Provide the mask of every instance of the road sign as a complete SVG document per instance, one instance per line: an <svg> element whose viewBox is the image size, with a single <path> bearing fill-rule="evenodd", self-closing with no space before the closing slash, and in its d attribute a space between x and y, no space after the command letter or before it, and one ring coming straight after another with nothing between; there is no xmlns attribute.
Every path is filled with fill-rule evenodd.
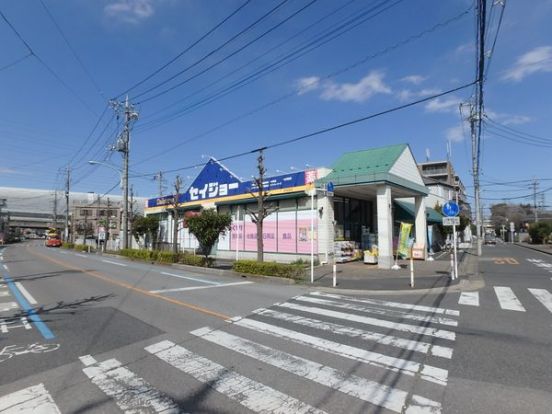
<svg viewBox="0 0 552 414"><path fill-rule="evenodd" d="M99 232L98 235L98 239L101 240L106 240L106 233L104 232Z"/></svg>
<svg viewBox="0 0 552 414"><path fill-rule="evenodd" d="M443 214L448 217L454 217L459 215L460 209L458 204L453 201L448 201L443 205L442 210Z"/></svg>
<svg viewBox="0 0 552 414"><path fill-rule="evenodd" d="M515 231L515 226L514 222L510 222L510 231L513 232Z"/></svg>
<svg viewBox="0 0 552 414"><path fill-rule="evenodd" d="M443 217L443 225L446 226L451 226L456 225L456 226L460 225L460 218L456 216L457 217Z"/></svg>
<svg viewBox="0 0 552 414"><path fill-rule="evenodd" d="M333 196L334 194L334 186L333 182L328 182L326 186L326 195L329 196Z"/></svg>

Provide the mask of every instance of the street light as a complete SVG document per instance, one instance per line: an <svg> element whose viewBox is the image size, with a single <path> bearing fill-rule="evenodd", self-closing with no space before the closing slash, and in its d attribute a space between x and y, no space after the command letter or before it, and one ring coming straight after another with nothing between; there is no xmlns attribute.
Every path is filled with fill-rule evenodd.
<svg viewBox="0 0 552 414"><path fill-rule="evenodd" d="M127 200L128 196L127 191L128 185L126 185L128 180L124 180L123 170L118 168L114 165L109 163L98 161L91 160L87 162L92 165L101 165L109 168L114 170L118 172L120 176L120 186L123 191L123 204L122 227L122 244L121 242L123 248L128 248L128 204Z"/></svg>

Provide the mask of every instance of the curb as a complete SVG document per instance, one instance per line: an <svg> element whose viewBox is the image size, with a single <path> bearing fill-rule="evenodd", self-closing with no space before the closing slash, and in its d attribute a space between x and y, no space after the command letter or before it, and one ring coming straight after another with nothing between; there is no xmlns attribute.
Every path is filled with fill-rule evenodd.
<svg viewBox="0 0 552 414"><path fill-rule="evenodd" d="M530 245L526 245L519 243L514 243L514 245L527 249L549 255L552 255L552 250L550 251L542 250L538 248L534 247L533 247Z"/></svg>

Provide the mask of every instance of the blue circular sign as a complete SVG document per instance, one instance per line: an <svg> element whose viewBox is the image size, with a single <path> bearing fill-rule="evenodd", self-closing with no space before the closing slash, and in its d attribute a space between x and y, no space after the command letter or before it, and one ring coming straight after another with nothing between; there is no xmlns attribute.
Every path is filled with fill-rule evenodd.
<svg viewBox="0 0 552 414"><path fill-rule="evenodd" d="M445 216L450 217L455 217L459 215L460 210L459 206L456 202L452 201L449 201L444 204L442 208L442 212Z"/></svg>

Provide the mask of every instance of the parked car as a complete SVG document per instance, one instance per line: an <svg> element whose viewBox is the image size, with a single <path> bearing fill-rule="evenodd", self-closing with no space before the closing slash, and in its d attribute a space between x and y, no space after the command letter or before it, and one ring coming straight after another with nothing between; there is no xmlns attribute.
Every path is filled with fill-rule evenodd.
<svg viewBox="0 0 552 414"><path fill-rule="evenodd" d="M484 239L484 244L487 245L496 245L496 237L492 234L485 234Z"/></svg>

